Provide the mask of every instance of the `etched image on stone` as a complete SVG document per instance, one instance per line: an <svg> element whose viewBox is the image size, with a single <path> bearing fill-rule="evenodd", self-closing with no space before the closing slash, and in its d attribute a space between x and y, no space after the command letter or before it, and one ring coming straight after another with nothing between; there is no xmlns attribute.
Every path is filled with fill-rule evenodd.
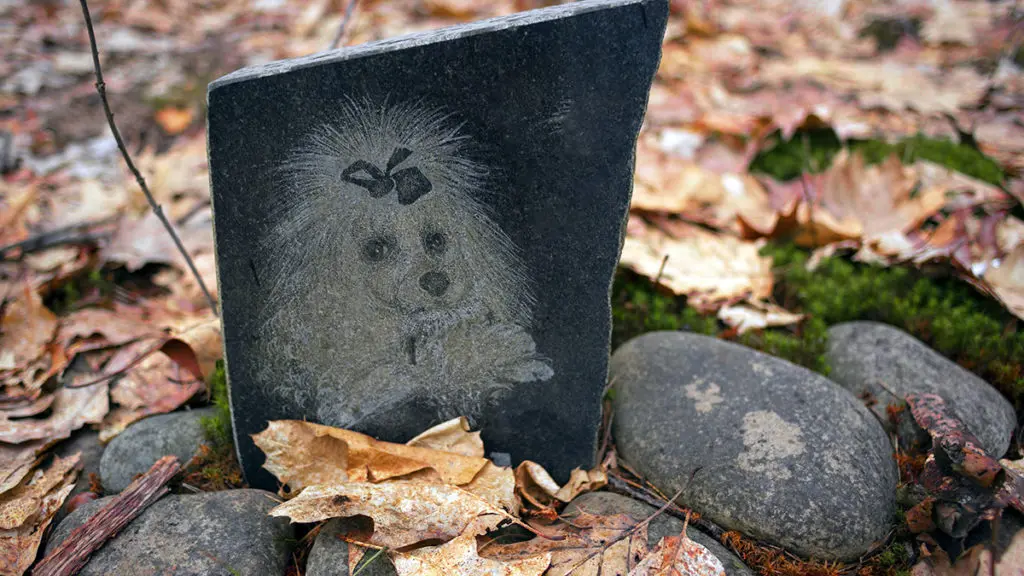
<svg viewBox="0 0 1024 576"><path fill-rule="evenodd" d="M500 171L473 160L473 139L463 132L456 114L422 102L404 103L342 97L332 119L298 139L292 155L279 166L280 203L272 213L272 234L267 238L264 270L257 270L273 291L265 311L262 343L269 397L294 404L327 425L352 426L420 389L420 401L442 417L478 415L482 406L499 400L503 392L528 383L542 384L554 375L552 362L537 350L530 330L535 300L529 275L515 245L488 214L489 183Z"/></svg>

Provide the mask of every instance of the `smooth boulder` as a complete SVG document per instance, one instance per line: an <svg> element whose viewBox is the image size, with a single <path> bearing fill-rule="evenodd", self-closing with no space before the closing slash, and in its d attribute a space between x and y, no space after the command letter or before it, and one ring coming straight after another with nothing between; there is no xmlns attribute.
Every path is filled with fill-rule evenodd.
<svg viewBox="0 0 1024 576"><path fill-rule="evenodd" d="M348 531L349 519L339 518L328 521L319 532L307 559L305 576L349 576L348 563L348 544L337 536ZM378 554L373 550L368 550L356 568L360 576L396 576L397 572L389 556L385 553Z"/></svg>
<svg viewBox="0 0 1024 576"><path fill-rule="evenodd" d="M146 509L117 535L92 554L78 576L149 576L161 574L219 576L283 574L289 562L294 533L287 518L270 517L267 512L276 505L271 493L258 490L245 489L189 495L167 495ZM58 527L47 543L48 554L73 531L114 497L107 497L84 504L67 517Z"/></svg>
<svg viewBox="0 0 1024 576"><path fill-rule="evenodd" d="M986 451L996 457L1001 457L1007 451L1016 422L1014 408L997 390L977 376L946 358L906 332L885 324L874 322L849 322L830 327L826 358L831 368L830 378L857 395L868 393L878 401L870 407L886 423L886 408L889 404L898 403L908 394L932 393L942 397L979 440Z"/></svg>
<svg viewBox="0 0 1024 576"><path fill-rule="evenodd" d="M562 512L564 518L570 519L582 512L598 515L624 514L638 522L644 521L657 511L655 507L619 494L608 492L595 492L582 495L570 502ZM722 563L727 576L754 576L753 572L736 556L717 541L690 525L687 529L687 537L705 547ZM651 520L648 526L648 543L651 550L664 536L678 536L683 528L685 522L675 517L662 513Z"/></svg>
<svg viewBox="0 0 1024 576"><path fill-rule="evenodd" d="M874 415L846 390L814 372L734 343L684 332L654 332L635 338L618 349L612 357L610 375L614 392L614 433L619 455L668 495L681 491L680 501L717 524L784 547L802 556L833 560L854 560L886 536L894 515L897 471L887 434Z"/></svg>
<svg viewBox="0 0 1024 576"><path fill-rule="evenodd" d="M125 489L137 475L147 472L154 463L165 455L175 455L183 466L191 459L206 440L201 423L201 418L216 415L213 407L182 411L148 417L133 424L111 441L104 451L100 463L100 477L106 493L116 493Z"/></svg>

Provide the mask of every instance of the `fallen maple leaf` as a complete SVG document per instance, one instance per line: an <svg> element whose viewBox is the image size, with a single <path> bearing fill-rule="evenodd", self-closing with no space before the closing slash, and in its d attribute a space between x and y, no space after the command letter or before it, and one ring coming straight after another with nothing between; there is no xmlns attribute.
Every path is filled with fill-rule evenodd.
<svg viewBox="0 0 1024 576"><path fill-rule="evenodd" d="M473 481L489 462L484 458L414 446L379 441L360 433L301 421L269 421L267 429L253 436L254 442L267 455L264 467L294 492L311 485L350 482L378 482L420 473L419 480L432 478L439 482L455 486L466 485Z"/></svg>
<svg viewBox="0 0 1024 576"><path fill-rule="evenodd" d="M0 494L4 493L13 488L33 469L40 454L54 442L47 440L38 440L14 445L0 443Z"/></svg>
<svg viewBox="0 0 1024 576"><path fill-rule="evenodd" d="M447 541L463 533L471 523L483 530L493 529L505 520L513 518L505 508L457 486L419 481L394 481L382 483L350 482L341 484L308 486L296 497L270 510L271 516L288 517L294 522L316 522L332 518L362 515L370 517L374 524L374 531L368 543L389 548L399 548L434 539Z"/></svg>
<svg viewBox="0 0 1024 576"><path fill-rule="evenodd" d="M772 259L758 254L763 242L748 242L735 237L715 234L693 225L681 222L672 222L670 226L663 223L661 227L670 229L668 234L631 214L621 257L621 264L640 274L657 281L677 294L687 296L689 306L704 310L712 310L725 303L749 298L764 299L770 297L773 281L771 267Z"/></svg>

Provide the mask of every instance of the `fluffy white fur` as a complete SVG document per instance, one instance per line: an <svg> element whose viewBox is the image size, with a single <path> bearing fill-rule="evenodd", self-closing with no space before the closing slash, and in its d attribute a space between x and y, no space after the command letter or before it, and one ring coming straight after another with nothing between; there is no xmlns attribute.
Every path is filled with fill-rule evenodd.
<svg viewBox="0 0 1024 576"><path fill-rule="evenodd" d="M351 426L409 397L411 390L444 417L461 414L473 417L500 392L516 384L552 378L550 362L537 353L529 330L534 302L526 272L512 242L487 213L487 169L466 157L471 142L443 112L414 105L345 101L331 121L306 136L282 169L280 204L272 210L273 233L267 238L261 285L270 292L258 347L266 369L259 376L272 393L328 425ZM377 179L394 159L400 160L390 173L418 171L429 183L429 191L411 202L393 190L377 198L361 183L373 180L373 168L352 171L360 161L375 167Z"/></svg>

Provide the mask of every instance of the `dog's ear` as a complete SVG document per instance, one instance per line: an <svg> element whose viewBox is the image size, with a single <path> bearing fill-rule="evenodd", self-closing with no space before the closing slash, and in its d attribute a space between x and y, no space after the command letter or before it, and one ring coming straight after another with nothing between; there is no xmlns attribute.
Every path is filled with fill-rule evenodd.
<svg viewBox="0 0 1024 576"><path fill-rule="evenodd" d="M398 192L399 203L403 205L411 204L432 190L432 184L420 170L416 167L412 167L397 171L392 175Z"/></svg>

